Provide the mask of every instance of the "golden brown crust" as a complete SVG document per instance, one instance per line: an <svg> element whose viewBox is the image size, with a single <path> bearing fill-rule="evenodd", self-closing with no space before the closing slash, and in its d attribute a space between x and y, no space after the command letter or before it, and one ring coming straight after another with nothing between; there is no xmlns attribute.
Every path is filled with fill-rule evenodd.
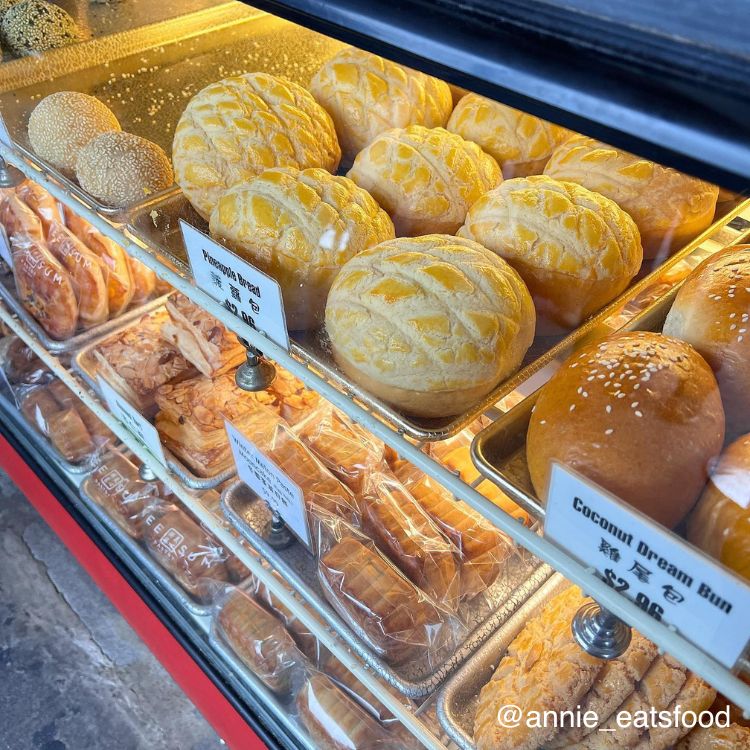
<svg viewBox="0 0 750 750"><path fill-rule="evenodd" d="M26 178L21 184L16 187L16 192L19 197L35 214L39 218L46 236L52 223L62 224L63 220L58 203L55 200L46 190L36 183Z"/></svg>
<svg viewBox="0 0 750 750"><path fill-rule="evenodd" d="M747 374L750 369L750 244L725 248L707 258L693 271L680 288L665 321L663 331L667 335L688 342L704 357L713 370L718 382L727 418L727 435L731 438L750 430L750 391Z"/></svg>
<svg viewBox="0 0 750 750"><path fill-rule="evenodd" d="M707 728L697 728L693 730L677 745L676 750L750 750L750 728L744 727L737 724L732 724L727 727L714 726Z"/></svg>
<svg viewBox="0 0 750 750"><path fill-rule="evenodd" d="M584 348L567 360L541 391L529 425L526 453L531 478L538 497L545 500L553 460L577 471L661 523L673 527L690 511L708 476L709 463L720 453L724 434L724 417L719 391L709 366L688 344L652 332L618 333Z"/></svg>
<svg viewBox="0 0 750 750"><path fill-rule="evenodd" d="M6 190L1 193L0 208L0 219L10 240L16 235L25 236L40 243L44 242L44 233L40 219L12 190Z"/></svg>

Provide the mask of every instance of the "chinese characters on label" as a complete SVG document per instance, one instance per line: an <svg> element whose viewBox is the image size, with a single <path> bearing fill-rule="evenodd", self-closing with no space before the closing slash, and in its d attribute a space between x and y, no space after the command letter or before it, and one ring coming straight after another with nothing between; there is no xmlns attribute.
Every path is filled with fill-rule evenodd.
<svg viewBox="0 0 750 750"><path fill-rule="evenodd" d="M180 221L186 250L196 285L232 313L257 330L261 331L278 344L288 349L289 342L280 287L275 280L263 273L184 221Z"/></svg>
<svg viewBox="0 0 750 750"><path fill-rule="evenodd" d="M279 515L290 529L310 549L311 543L307 514L302 491L294 482L228 421L225 423L239 478L246 484Z"/></svg>
<svg viewBox="0 0 750 750"><path fill-rule="evenodd" d="M635 510L624 504L584 478L556 463L553 468L544 527L545 537L564 548L586 566L592 566L607 584L633 601L645 612L654 618L676 627L680 633L729 668L733 667L750 640L750 633L746 626L750 613L750 587L710 559Z"/></svg>

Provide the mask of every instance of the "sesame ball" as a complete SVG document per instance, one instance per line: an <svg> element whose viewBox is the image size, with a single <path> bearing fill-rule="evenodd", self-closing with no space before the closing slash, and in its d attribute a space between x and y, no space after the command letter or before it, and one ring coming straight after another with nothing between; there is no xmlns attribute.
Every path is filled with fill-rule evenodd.
<svg viewBox="0 0 750 750"><path fill-rule="evenodd" d="M171 164L165 152L155 143L133 134L122 132L110 132L98 136L92 140L81 150L76 165L76 176L81 187L96 198L106 204L120 207L140 202L152 194L170 187L174 180Z"/></svg>
<svg viewBox="0 0 750 750"><path fill-rule="evenodd" d="M121 130L116 117L104 104L94 97L79 92L63 91L49 95L40 101L30 115L28 127L28 135L31 146L35 153L54 167L70 175L74 173L76 160L81 149L93 138L105 132Z"/></svg>
<svg viewBox="0 0 750 750"><path fill-rule="evenodd" d="M14 53L20 56L29 55L66 46L84 40L84 33L72 17L59 6L40 0L23 0L11 6L3 15L0 28L3 40Z"/></svg>

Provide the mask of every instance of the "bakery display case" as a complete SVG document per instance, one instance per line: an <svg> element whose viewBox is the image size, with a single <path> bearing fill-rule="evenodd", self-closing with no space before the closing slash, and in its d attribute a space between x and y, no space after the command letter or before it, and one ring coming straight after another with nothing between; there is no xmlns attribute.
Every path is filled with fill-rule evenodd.
<svg viewBox="0 0 750 750"><path fill-rule="evenodd" d="M718 15L688 39L673 36L686 20L639 7L593 15L587 3L466 4L408 2L395 10L375 3L211 2L67 6L21 0L0 9L0 36L14 57L0 66L0 399L3 464L232 747L464 749L750 747L749 558L750 312L750 167L741 128L745 88L737 76L737 40L712 34ZM18 17L39 11L66 43L17 42Z"/></svg>

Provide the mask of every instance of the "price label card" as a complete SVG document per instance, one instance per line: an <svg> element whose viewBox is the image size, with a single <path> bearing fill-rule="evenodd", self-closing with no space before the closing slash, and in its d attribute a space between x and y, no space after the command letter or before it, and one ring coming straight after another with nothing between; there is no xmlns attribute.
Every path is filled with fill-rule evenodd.
<svg viewBox="0 0 750 750"><path fill-rule="evenodd" d="M4 226L0 225L0 257L12 271L13 268L12 253L8 236Z"/></svg>
<svg viewBox="0 0 750 750"><path fill-rule="evenodd" d="M262 332L279 345L289 349L289 339L280 286L277 281L265 274L181 219L180 224L191 269L197 286L245 322Z"/></svg>
<svg viewBox="0 0 750 750"><path fill-rule="evenodd" d="M306 508L301 488L296 484L252 443L228 421L224 421L236 464L239 478L246 484L260 497L267 502L272 509L279 514L286 524L305 545L310 550L311 540Z"/></svg>
<svg viewBox="0 0 750 750"><path fill-rule="evenodd" d="M555 463L552 472L544 528L544 537L564 548L586 566L592 566L607 583L630 599L655 619L676 627L680 634L730 669L734 667L750 641L750 586L736 578L733 574L679 538L668 535L661 526L571 470Z"/></svg>
<svg viewBox="0 0 750 750"><path fill-rule="evenodd" d="M0 142L9 148L13 148L13 143L6 125L2 112L0 112Z"/></svg>
<svg viewBox="0 0 750 750"><path fill-rule="evenodd" d="M161 441L157 429L150 423L124 398L103 378L99 375L98 380L101 393L108 406L110 411L157 460L165 466L166 462Z"/></svg>

